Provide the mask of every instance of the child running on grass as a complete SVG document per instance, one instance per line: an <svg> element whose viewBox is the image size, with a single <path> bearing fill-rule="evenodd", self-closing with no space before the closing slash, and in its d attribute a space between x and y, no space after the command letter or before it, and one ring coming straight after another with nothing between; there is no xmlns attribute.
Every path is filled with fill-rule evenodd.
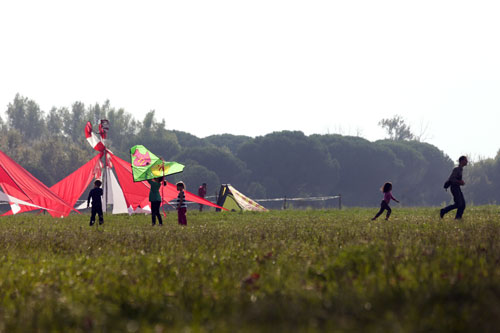
<svg viewBox="0 0 500 333"><path fill-rule="evenodd" d="M101 226L104 222L103 220L102 199L103 191L101 187L102 183L99 179L94 182L94 187L89 193L87 204L87 209L90 204L90 200L92 199L91 219L89 225L92 226L95 224L96 213L99 217L99 223Z"/></svg>
<svg viewBox="0 0 500 333"><path fill-rule="evenodd" d="M187 225L187 219L186 215L187 209L187 205L185 199L185 194L184 192L185 188L185 184L181 181L180 181L176 183L177 191L179 191L177 199L178 222L179 225Z"/></svg>
<svg viewBox="0 0 500 333"><path fill-rule="evenodd" d="M381 203L381 207L378 213L371 220L375 220L385 211L383 210L387 210L386 216L385 220L388 220L390 216L392 211L389 205L391 199L399 203L397 199L392 196L392 183L388 182L386 182L380 190L384 193L384 197Z"/></svg>

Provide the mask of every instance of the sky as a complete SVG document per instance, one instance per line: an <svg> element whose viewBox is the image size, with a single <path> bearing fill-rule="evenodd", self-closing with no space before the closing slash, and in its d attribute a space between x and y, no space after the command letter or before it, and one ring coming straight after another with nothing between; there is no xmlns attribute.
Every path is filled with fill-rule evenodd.
<svg viewBox="0 0 500 333"><path fill-rule="evenodd" d="M45 112L52 107L71 106L76 100L91 105L109 100L114 108L123 108L140 121L149 110L155 110L157 117L165 119L167 128L188 132L199 137L227 133L254 137L282 130L299 130L308 135L334 133L361 136L371 141L386 138L386 133L377 123L382 119L401 115L416 133L455 160L464 153L473 159L494 157L500 148L499 132L500 118L500 1L355 1L280 1L268 0L236 1L136 1L120 0L54 1L0 0L0 113L5 121L5 110L17 93L36 101Z"/></svg>

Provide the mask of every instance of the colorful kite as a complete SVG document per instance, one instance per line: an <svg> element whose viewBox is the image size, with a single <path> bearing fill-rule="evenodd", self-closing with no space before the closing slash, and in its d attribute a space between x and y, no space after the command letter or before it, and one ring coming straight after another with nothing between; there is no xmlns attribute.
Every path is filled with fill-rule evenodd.
<svg viewBox="0 0 500 333"><path fill-rule="evenodd" d="M131 161L133 177L135 182L147 180L174 174L182 172L185 166L176 162L166 162L152 153L142 145L136 145L131 148Z"/></svg>

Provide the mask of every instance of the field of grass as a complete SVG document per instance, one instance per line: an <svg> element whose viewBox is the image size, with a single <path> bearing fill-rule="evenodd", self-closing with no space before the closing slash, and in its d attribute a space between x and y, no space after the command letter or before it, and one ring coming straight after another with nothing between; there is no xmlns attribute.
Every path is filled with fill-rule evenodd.
<svg viewBox="0 0 500 333"><path fill-rule="evenodd" d="M466 331L497 332L500 315L500 209L495 206L467 208L463 221L456 222L451 215L440 221L436 209L394 209L391 221L369 221L377 209L364 209L293 211L275 211L267 213L241 213L188 212L188 227L177 226L175 213L168 213L164 227L151 227L149 216L105 216L105 225L98 227L88 227L88 216L72 216L65 219L53 219L47 216L23 215L0 219L0 332L59 331L167 332L172 331L213 332L236 331L352 331L393 332Z"/></svg>

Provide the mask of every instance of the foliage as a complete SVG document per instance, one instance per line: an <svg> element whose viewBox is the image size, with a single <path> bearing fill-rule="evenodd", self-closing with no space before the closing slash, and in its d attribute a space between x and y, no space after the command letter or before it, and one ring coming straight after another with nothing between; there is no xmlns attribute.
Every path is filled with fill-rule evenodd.
<svg viewBox="0 0 500 333"><path fill-rule="evenodd" d="M129 148L140 143L166 160L173 160L187 165L184 173L172 179L183 179L189 188L196 188L203 182L207 182L212 189L217 189L221 183L230 183L248 196L262 198L327 195L342 194L343 204L349 206L377 206L380 200L379 188L385 181L393 181L395 195L407 205L439 205L451 197L442 189L442 185L452 170L453 164L449 157L433 145L412 140L408 133L410 129L399 116L384 120L392 140L369 141L358 137L335 135L305 135L301 132L281 131L254 138L228 134L214 135L203 138L181 131L168 129L164 119L157 120L155 111L148 112L142 120L137 120L123 109L115 109L108 100L102 104L86 105L77 101L69 107L53 107L46 113L33 101L18 94L7 107L5 121L0 121L0 148L44 183L50 186L78 168L96 153L86 142L84 132L85 123L90 120L96 129L99 120L105 118L111 122L107 146L119 157L129 160ZM466 184L464 191L468 202L476 204L500 202L500 157L468 165L464 173Z"/></svg>
<svg viewBox="0 0 500 333"><path fill-rule="evenodd" d="M251 140L253 138L246 136L240 135L224 134L219 135L212 135L205 138L204 141L212 144L220 148L224 148L230 151L231 153L236 155L240 146L245 143Z"/></svg>
<svg viewBox="0 0 500 333"><path fill-rule="evenodd" d="M327 150L314 138L309 138L301 132L282 131L278 133L276 132L250 141L242 145L238 152L238 156L252 171L252 179L262 184L266 189L268 195L281 197L285 195L291 196L314 195L327 192L334 187L338 179L338 163L330 157Z"/></svg>
<svg viewBox="0 0 500 333"><path fill-rule="evenodd" d="M361 209L322 211L276 211L268 213L223 213L188 211L188 227L177 226L175 214L168 214L163 228L151 228L149 216L105 216L105 225L91 228L87 225L88 216L73 215L63 220L55 220L47 216L25 215L3 218L0 224L0 332L73 331L165 332L170 331L225 332L286 331L309 332L321 331L430 332L497 331L500 312L500 212L496 206L467 209L465 219L458 223L448 217L441 221L435 209L399 209L395 207L391 221L369 221L375 210Z"/></svg>
<svg viewBox="0 0 500 333"><path fill-rule="evenodd" d="M193 193L197 195L198 194L197 190L199 185L203 183L207 183L207 195L212 195L219 190L220 182L219 178L215 172L210 170L204 166L197 163L196 161L189 160L185 162L186 166L181 174L177 174L167 178L168 181L174 183L181 180L186 184L188 191Z"/></svg>
<svg viewBox="0 0 500 333"><path fill-rule="evenodd" d="M415 140L415 135L411 131L410 125L407 125L402 117L396 114L393 118L383 119L377 124L386 130L391 140L401 141L404 140Z"/></svg>
<svg viewBox="0 0 500 333"><path fill-rule="evenodd" d="M183 151L173 158L177 161L182 163L189 160L194 161L210 170L212 170L217 174L220 181L224 183L230 183L236 186L246 186L247 177L244 163L229 152L223 149L211 145L206 147L196 147L183 149Z"/></svg>

